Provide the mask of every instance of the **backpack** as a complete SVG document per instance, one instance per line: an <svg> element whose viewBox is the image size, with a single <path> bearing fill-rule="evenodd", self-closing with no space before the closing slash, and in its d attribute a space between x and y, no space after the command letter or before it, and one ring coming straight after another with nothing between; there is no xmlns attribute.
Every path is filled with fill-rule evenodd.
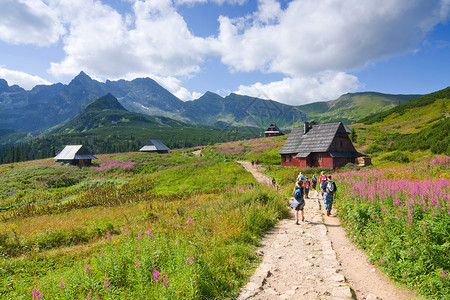
<svg viewBox="0 0 450 300"><path fill-rule="evenodd" d="M326 187L326 192L329 194L333 193L336 189L334 182L330 181L328 181Z"/></svg>
<svg viewBox="0 0 450 300"><path fill-rule="evenodd" d="M305 188L309 188L310 184L309 180L308 182L307 180L305 183Z"/></svg>
<svg viewBox="0 0 450 300"><path fill-rule="evenodd" d="M302 190L299 188L297 188L294 193L294 199L298 201L299 202L303 199Z"/></svg>

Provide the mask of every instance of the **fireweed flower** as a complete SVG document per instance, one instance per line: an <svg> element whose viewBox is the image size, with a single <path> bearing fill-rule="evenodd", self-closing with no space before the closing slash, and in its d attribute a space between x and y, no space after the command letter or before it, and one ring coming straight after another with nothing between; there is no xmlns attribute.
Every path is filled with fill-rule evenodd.
<svg viewBox="0 0 450 300"><path fill-rule="evenodd" d="M63 279L62 277L59 285L60 287L60 289L64 289L66 284L64 280Z"/></svg>
<svg viewBox="0 0 450 300"><path fill-rule="evenodd" d="M127 227L125 227L124 229L124 233L127 237L128 234L128 230L129 231Z"/></svg>
<svg viewBox="0 0 450 300"><path fill-rule="evenodd" d="M189 256L186 260L186 265L191 265L192 264L194 260L192 256Z"/></svg>
<svg viewBox="0 0 450 300"><path fill-rule="evenodd" d="M109 230L107 230L106 233L106 238L108 242L111 240L111 236Z"/></svg>
<svg viewBox="0 0 450 300"><path fill-rule="evenodd" d="M85 271L87 275L91 275L92 274L91 267L90 266L86 264L85 267Z"/></svg>
<svg viewBox="0 0 450 300"><path fill-rule="evenodd" d="M154 269L153 274L153 278L157 283L158 281L159 276L160 278L160 273L155 269Z"/></svg>
<svg viewBox="0 0 450 300"><path fill-rule="evenodd" d="M111 284L108 278L107 277L104 283L104 285L107 293L108 292L110 291L108 290L110 285L111 285Z"/></svg>
<svg viewBox="0 0 450 300"><path fill-rule="evenodd" d="M187 223L188 226L194 223L193 222L193 221L191 217L189 215Z"/></svg>
<svg viewBox="0 0 450 300"><path fill-rule="evenodd" d="M34 300L38 299L42 299L44 298L44 294L39 290L38 291L35 287L32 292L32 299Z"/></svg>
<svg viewBox="0 0 450 300"><path fill-rule="evenodd" d="M169 276L166 274L164 274L163 277L163 283L166 288L168 288Z"/></svg>
<svg viewBox="0 0 450 300"><path fill-rule="evenodd" d="M147 236L151 238L153 238L153 233L151 228L148 228L147 231Z"/></svg>

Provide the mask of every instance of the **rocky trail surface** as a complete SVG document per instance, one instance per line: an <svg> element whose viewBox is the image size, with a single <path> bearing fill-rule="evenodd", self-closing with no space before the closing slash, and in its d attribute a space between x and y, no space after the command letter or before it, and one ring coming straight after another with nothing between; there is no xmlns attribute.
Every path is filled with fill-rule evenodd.
<svg viewBox="0 0 450 300"><path fill-rule="evenodd" d="M382 299L402 300L407 299L420 299L411 292L399 288L394 285L377 269L368 263L365 254L351 243L342 229L333 209L331 217L326 217L321 197L316 191L312 191L306 200L305 211L305 221L296 226L294 214L292 210L288 219L281 220L266 236L262 241L263 247L258 250L257 254L263 256L263 260L246 286L242 289L238 299L365 299L369 300ZM262 167L258 166L253 166L248 162L239 162L246 170L252 173L259 182L271 184L271 179L260 171Z"/></svg>

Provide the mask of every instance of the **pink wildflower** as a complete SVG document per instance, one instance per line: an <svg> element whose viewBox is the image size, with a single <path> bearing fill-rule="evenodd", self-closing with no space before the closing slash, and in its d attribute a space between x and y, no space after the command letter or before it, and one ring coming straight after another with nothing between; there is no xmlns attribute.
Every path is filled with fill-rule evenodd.
<svg viewBox="0 0 450 300"><path fill-rule="evenodd" d="M151 238L153 238L153 233L151 228L148 228L147 231L147 236Z"/></svg>
<svg viewBox="0 0 450 300"><path fill-rule="evenodd" d="M44 298L44 294L39 290L38 291L35 287L32 292L32 299L34 300L38 299L42 299Z"/></svg>
<svg viewBox="0 0 450 300"><path fill-rule="evenodd" d="M107 293L108 292L110 291L108 290L110 285L111 285L111 284L108 278L107 277L104 283L104 285Z"/></svg>
<svg viewBox="0 0 450 300"><path fill-rule="evenodd" d="M85 267L85 271L87 275L91 275L92 274L91 267L90 266L86 264Z"/></svg>
<svg viewBox="0 0 450 300"><path fill-rule="evenodd" d="M158 282L158 277L159 279L160 274L155 268L153 272L153 277L156 282Z"/></svg>
<svg viewBox="0 0 450 300"><path fill-rule="evenodd" d="M64 280L63 279L62 277L59 285L60 287L60 289L64 289L66 284Z"/></svg>

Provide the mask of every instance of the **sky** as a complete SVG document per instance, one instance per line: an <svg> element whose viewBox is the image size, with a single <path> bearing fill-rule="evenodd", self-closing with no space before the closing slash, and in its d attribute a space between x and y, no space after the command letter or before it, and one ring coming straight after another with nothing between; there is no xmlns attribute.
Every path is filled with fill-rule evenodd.
<svg viewBox="0 0 450 300"><path fill-rule="evenodd" d="M392 94L424 94L433 92L450 86L450 0L198 0L0 0L0 76L11 85L16 84L28 90L39 84L67 83L82 71L99 81L150 77L184 101L196 99L209 90L225 97L232 92L297 105L336 99L343 94L351 92L373 91Z"/></svg>

